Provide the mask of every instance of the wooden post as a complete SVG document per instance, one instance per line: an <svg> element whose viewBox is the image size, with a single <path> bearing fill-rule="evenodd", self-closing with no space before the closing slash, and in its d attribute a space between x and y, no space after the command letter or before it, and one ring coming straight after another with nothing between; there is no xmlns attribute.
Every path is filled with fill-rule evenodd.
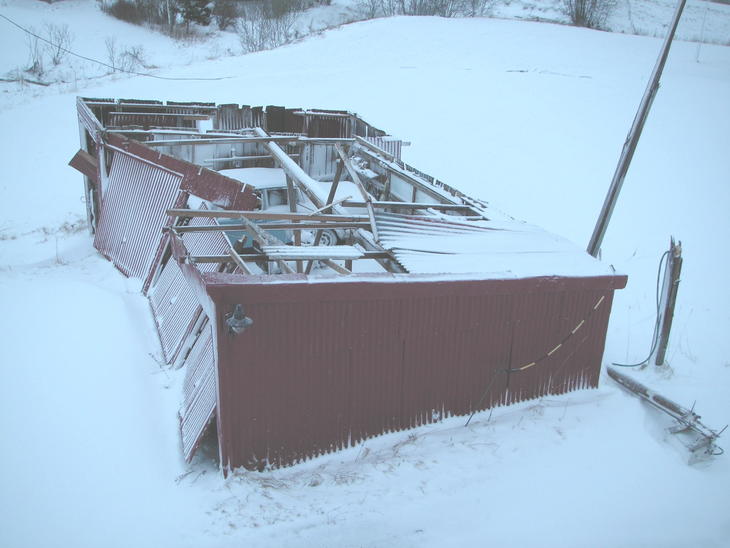
<svg viewBox="0 0 730 548"><path fill-rule="evenodd" d="M654 363L658 366L664 365L666 352L673 319L683 259L682 258L682 251L681 242L675 243L673 237L670 242L670 246L662 289L660 304L660 312L658 332L658 340Z"/></svg>
<svg viewBox="0 0 730 548"><path fill-rule="evenodd" d="M375 220L374 211L372 204L372 198L366 190L358 174L352 165L349 157L339 144L335 144L335 148L343 163L345 168L348 172L359 190L366 205L371 224L371 229L375 243L379 242L379 236Z"/></svg>
<svg viewBox="0 0 730 548"><path fill-rule="evenodd" d="M293 214L297 212L297 205L296 192L291 177L286 176L287 188L287 194L290 210ZM294 246L301 246L301 230L294 230ZM296 261L296 269L297 273L302 273L302 265L301 261Z"/></svg>
<svg viewBox="0 0 730 548"><path fill-rule="evenodd" d="M334 179L328 195L327 202L322 210L323 213L328 213L334 204L334 199L343 170L343 164L340 160L337 165ZM323 232L322 230L317 230L313 244L314 246L318 246L321 240ZM305 274L310 274L314 263L311 259L307 264L305 270Z"/></svg>

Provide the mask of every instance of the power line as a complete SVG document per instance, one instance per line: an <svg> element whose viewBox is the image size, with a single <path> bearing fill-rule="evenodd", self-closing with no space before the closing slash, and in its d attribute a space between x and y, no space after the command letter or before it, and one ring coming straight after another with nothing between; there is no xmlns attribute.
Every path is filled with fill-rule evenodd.
<svg viewBox="0 0 730 548"><path fill-rule="evenodd" d="M111 65L102 61L79 54L49 40L22 26L5 15L0 14L0 18L4 19L25 33L51 45L59 50L78 58L104 66L113 70L130 74L163 80L182 81L216 81L233 78L229 76L201 78L193 77L168 77L128 70Z"/></svg>

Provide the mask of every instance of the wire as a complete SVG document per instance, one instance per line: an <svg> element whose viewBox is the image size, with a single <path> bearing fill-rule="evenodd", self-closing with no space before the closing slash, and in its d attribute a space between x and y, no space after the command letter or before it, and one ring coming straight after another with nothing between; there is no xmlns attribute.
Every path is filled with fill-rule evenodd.
<svg viewBox="0 0 730 548"><path fill-rule="evenodd" d="M665 267L664 263L670 252L669 250L663 253L660 259L657 273L656 288L656 293L655 297L656 301L656 316L650 351L645 359L640 362L632 364L625 364L612 362L612 365L622 367L636 367L647 364L656 349L659 337L660 315L660 283L663 264Z"/></svg>
<svg viewBox="0 0 730 548"><path fill-rule="evenodd" d="M4 19L25 33L51 45L61 51L84 60L99 64L115 71L162 80L183 81L218 81L233 78L229 76L201 78L197 77L168 77L119 68L99 60L82 55L61 46L45 38L22 26L5 15L0 14L0 18Z"/></svg>

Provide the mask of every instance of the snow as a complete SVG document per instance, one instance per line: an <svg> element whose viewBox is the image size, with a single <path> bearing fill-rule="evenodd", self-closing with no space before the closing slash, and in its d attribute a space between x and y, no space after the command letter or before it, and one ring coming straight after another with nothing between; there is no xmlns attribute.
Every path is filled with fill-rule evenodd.
<svg viewBox="0 0 730 548"><path fill-rule="evenodd" d="M0 94L1 147L4 169L0 184L0 334L0 435L0 546L436 546L470 544L530 546L727 546L730 535L730 461L726 455L694 467L664 433L665 419L603 377L601 387L478 414L467 429L462 418L373 439L353 448L281 470L220 477L209 444L189 467L181 461L176 416L182 372L162 369L152 321L136 280L127 280L97 254L79 220L84 217L81 176L65 165L78 147L74 95L248 103L351 110L413 144L404 150L404 160L448 183L583 246L587 243L619 153L660 46L659 38L592 31L556 25L494 19L395 18L352 24L270 52L198 62L210 44L184 46L94 13L91 1L69 0L53 4L0 0L0 13L65 20L89 31L76 33L77 49L103 52L103 37L113 34L171 61L156 73L173 76L231 76L229 80L185 82L116 77L38 89L3 83ZM646 355L653 326L656 266L672 235L682 240L685 260L668 358L672 371L630 371L647 386L700 413L704 423L719 429L729 421L730 360L728 272L730 140L730 47L702 43L676 42L671 50L663 81L604 242L603 260L629 276L629 286L616 294L604 361L634 362ZM23 41L2 28L2 66L17 66ZM719 11L706 26L729 36L728 6L698 2L694 6ZM659 29L662 25L649 17L653 3L631 1L634 25Z"/></svg>
<svg viewBox="0 0 730 548"><path fill-rule="evenodd" d="M252 186L257 189L272 188L286 188L287 184L285 171L280 168L236 168L217 170L222 174Z"/></svg>

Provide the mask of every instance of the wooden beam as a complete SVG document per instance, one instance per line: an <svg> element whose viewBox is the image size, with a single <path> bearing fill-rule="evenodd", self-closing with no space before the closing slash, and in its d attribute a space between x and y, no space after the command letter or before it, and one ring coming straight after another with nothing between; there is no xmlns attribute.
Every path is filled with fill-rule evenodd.
<svg viewBox="0 0 730 548"><path fill-rule="evenodd" d="M467 211L473 212L473 207L462 204L425 203L419 202L380 201L372 201L373 208L411 209L427 209L444 210ZM366 202L350 200L346 200L341 204L345 207L361 208L366 206Z"/></svg>
<svg viewBox="0 0 730 548"><path fill-rule="evenodd" d="M333 201L340 181L343 170L343 164L340 160L337 165L334 179L329 191L326 205L318 210L320 211L328 211L335 205ZM323 230L317 230L313 244L314 246L318 246L321 240L323 234ZM310 260L307 264L305 270L305 274L310 274L313 267L314 262Z"/></svg>
<svg viewBox="0 0 730 548"><path fill-rule="evenodd" d="M287 190L287 194L290 211L295 214L297 213L297 197L291 177L286 176ZM295 246L301 246L301 229L295 229L293 233ZM296 263L296 267L297 273L302 273L302 268L303 266L301 261L297 260Z"/></svg>
<svg viewBox="0 0 730 548"><path fill-rule="evenodd" d="M279 222L275 223L261 223L256 225L262 230L270 231L277 230L316 230L339 229L349 229L370 228L369 222L349 223L332 222L332 223L313 222L309 223L303 222ZM236 231L248 229L248 224L242 224L221 225L179 226L172 226L171 229L181 234L185 233L196 232Z"/></svg>
<svg viewBox="0 0 730 548"><path fill-rule="evenodd" d="M257 224L241 216L241 219L247 227L247 230L253 239L257 241L261 245L286 245L274 236L266 234ZM285 273L294 273L294 270L283 260L277 260L276 262Z"/></svg>
<svg viewBox="0 0 730 548"><path fill-rule="evenodd" d="M374 211L372 204L372 197L367 193L357 172L351 164L350 159L342 148L336 144L335 148L343 163L348 172L360 191L365 202L370 220L373 237L377 243L379 240L379 236L375 220Z"/></svg>
<svg viewBox="0 0 730 548"><path fill-rule="evenodd" d="M167 215L175 217L197 217L228 218L237 219L243 217L255 221L259 220L304 221L326 221L353 223L368 222L368 216L348 215L316 214L307 214L275 213L258 211L242 210L199 210L171 208L166 211Z"/></svg>
<svg viewBox="0 0 730 548"><path fill-rule="evenodd" d="M454 198L449 196L444 195L435 187L424 180L402 168L387 158L369 148L363 146L365 143L360 140L353 145L357 150L377 163L388 172L392 173L403 179L415 189L419 190L430 196L434 199L443 203L454 203ZM415 195L412 199L415 203Z"/></svg>
<svg viewBox="0 0 730 548"><path fill-rule="evenodd" d="M295 136L289 137L269 137L264 138L260 137L234 137L212 138L189 139L171 140L163 140L147 141L143 143L150 147L160 146L183 145L198 145L221 144L252 143L266 143L270 141L276 143L286 143L295 142L299 139Z"/></svg>
<svg viewBox="0 0 730 548"><path fill-rule="evenodd" d="M219 263L232 262L232 255L200 255L189 257L190 262L197 263ZM244 262L266 261L271 260L268 256L262 253L237 253L238 258ZM390 258L389 254L385 252L363 251L361 257L347 260L346 262L352 262L352 260L361 260L384 259ZM307 260L307 256L303 256L303 260ZM321 260L318 255L317 260Z"/></svg>
<svg viewBox="0 0 730 548"><path fill-rule="evenodd" d="M333 202L329 202L323 207L311 213L310 215L316 215L316 214L327 210L332 208L334 206L342 204L353 197L349 196L346 196L348 197L342 198Z"/></svg>
<svg viewBox="0 0 730 548"><path fill-rule="evenodd" d="M353 273L350 270L346 269L330 259L324 259L320 261L332 269L341 274L348 275Z"/></svg>
<svg viewBox="0 0 730 548"><path fill-rule="evenodd" d="M244 262L237 252L232 248L228 251L230 256L238 267L246 274L252 274L252 272L248 266Z"/></svg>
<svg viewBox="0 0 730 548"><path fill-rule="evenodd" d="M202 163L210 164L217 163L221 163L229 161L242 161L265 160L273 160L272 155L251 155L249 156L236 156L215 158L204 160L203 159ZM290 157L299 157L299 154L291 154Z"/></svg>
<svg viewBox="0 0 730 548"><path fill-rule="evenodd" d="M309 177L304 170L291 159L286 154L275 142L270 142L265 144L270 153L278 160L281 166L293 179L298 186L310 199L317 208L324 207L324 202L309 188L309 182L314 183L314 180ZM400 273L407 272L399 264L391 260L380 259L378 261L385 270L389 272ZM371 242L368 236L364 234L358 234L358 241L365 249L382 251L384 250L379 244ZM267 134L260 128L255 128L256 134L263 137ZM335 208L335 212L341 213L341 209Z"/></svg>
<svg viewBox="0 0 730 548"><path fill-rule="evenodd" d="M115 111L111 111L106 114L113 116L117 115L124 116L124 115L131 116L148 116L178 118L186 120L209 120L212 116L208 114L184 113L174 113L154 111L148 112L137 112Z"/></svg>

